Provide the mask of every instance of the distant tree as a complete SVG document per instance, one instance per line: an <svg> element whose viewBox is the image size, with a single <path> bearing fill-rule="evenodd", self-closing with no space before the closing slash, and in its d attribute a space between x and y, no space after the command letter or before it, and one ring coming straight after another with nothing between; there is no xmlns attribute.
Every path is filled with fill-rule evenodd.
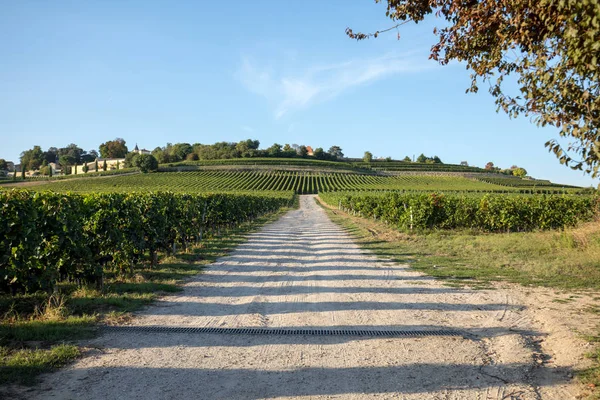
<svg viewBox="0 0 600 400"><path fill-rule="evenodd" d="M67 175L67 168L71 165L75 163L75 159L74 156L70 155L63 155L59 157L59 163L64 171L65 175Z"/></svg>
<svg viewBox="0 0 600 400"><path fill-rule="evenodd" d="M282 151L282 147L280 144L276 143L275 143L265 151L268 153L266 154L272 157L277 157L281 156Z"/></svg>
<svg viewBox="0 0 600 400"><path fill-rule="evenodd" d="M102 167L103 171L107 171L107 161L105 160L104 159Z"/></svg>
<svg viewBox="0 0 600 400"><path fill-rule="evenodd" d="M171 159L172 157L172 162L176 162L185 160L187 156L193 152L192 146L188 143L177 143L172 146L170 153Z"/></svg>
<svg viewBox="0 0 600 400"><path fill-rule="evenodd" d="M515 176L519 177L523 177L527 175L527 171L523 168L518 167L513 169L512 170L512 174Z"/></svg>
<svg viewBox="0 0 600 400"><path fill-rule="evenodd" d="M92 150L92 151L83 153L80 158L80 161L82 164L87 162L91 162L95 160L98 156L97 152L94 150ZM93 151L96 154L91 153Z"/></svg>
<svg viewBox="0 0 600 400"><path fill-rule="evenodd" d="M121 161L117 160L116 165L116 170L119 170L120 168L120 162Z"/></svg>
<svg viewBox="0 0 600 400"><path fill-rule="evenodd" d="M26 177L26 171L23 167L22 165L21 170L21 177L24 181Z"/></svg>
<svg viewBox="0 0 600 400"><path fill-rule="evenodd" d="M57 149L57 153L59 160L61 156L68 156L72 157L74 161L75 162L72 163L77 164L81 162L82 156L85 152L84 150L73 143L72 143L67 146L67 147Z"/></svg>
<svg viewBox="0 0 600 400"><path fill-rule="evenodd" d="M22 152L20 157L21 167L23 171L32 170L38 170L42 164L45 158L40 146L34 146L32 149Z"/></svg>
<svg viewBox="0 0 600 400"><path fill-rule="evenodd" d="M40 173L40 175L47 176L51 176L52 172L50 171L52 170L50 166L46 164L46 165L41 166L39 171Z"/></svg>
<svg viewBox="0 0 600 400"><path fill-rule="evenodd" d="M338 146L331 146L328 151L328 155L329 154L335 159L341 159L345 156L344 155L341 148Z"/></svg>
<svg viewBox="0 0 600 400"><path fill-rule="evenodd" d="M199 157L197 153L193 152L186 156L186 160L191 161L198 161L199 159Z"/></svg>
<svg viewBox="0 0 600 400"><path fill-rule="evenodd" d="M437 155L433 157L433 162L437 164L443 164L443 163L440 158Z"/></svg>
<svg viewBox="0 0 600 400"><path fill-rule="evenodd" d="M158 162L154 156L149 154L141 154L134 158L135 166L139 168L141 172L146 173L156 171L158 170Z"/></svg>
<svg viewBox="0 0 600 400"><path fill-rule="evenodd" d="M401 161L408 162L412 162L412 159L408 156L407 156Z"/></svg>
<svg viewBox="0 0 600 400"><path fill-rule="evenodd" d="M98 163L98 159L96 159L94 163L95 167L95 172L98 172L98 167L99 169Z"/></svg>
<svg viewBox="0 0 600 400"><path fill-rule="evenodd" d="M296 151L293 147L288 144L285 144L283 147L281 155L281 157L287 157L289 158L294 157L297 155Z"/></svg>
<svg viewBox="0 0 600 400"><path fill-rule="evenodd" d="M8 164L5 159L0 159L0 171L3 171L8 170Z"/></svg>
<svg viewBox="0 0 600 400"><path fill-rule="evenodd" d="M54 147L49 147L48 150L43 153L43 157L50 163L57 163L58 161L58 148Z"/></svg>
<svg viewBox="0 0 600 400"><path fill-rule="evenodd" d="M117 139L103 143L99 146L100 154L102 158L124 158L128 152L128 148L127 148L125 140L121 138L115 138Z"/></svg>
<svg viewBox="0 0 600 400"><path fill-rule="evenodd" d="M86 173L89 171L88 163L86 162L85 161L83 168L83 172Z"/></svg>
<svg viewBox="0 0 600 400"><path fill-rule="evenodd" d="M493 162L489 161L491 162L488 162L485 166L485 170L490 171L491 171L495 170L495 166Z"/></svg>
<svg viewBox="0 0 600 400"><path fill-rule="evenodd" d="M424 163L426 162L427 158L422 152L417 159L416 161L419 163Z"/></svg>
<svg viewBox="0 0 600 400"><path fill-rule="evenodd" d="M371 152L365 150L363 158L363 162L370 163L372 162L373 156Z"/></svg>
<svg viewBox="0 0 600 400"><path fill-rule="evenodd" d="M152 155L156 158L158 162L162 164L164 163L168 163L172 161L170 157L169 153L166 148L171 147L169 143L168 146L164 148L158 147L157 147L152 151ZM131 152L126 155L126 164L127 162L127 158L129 157L133 157L139 153Z"/></svg>
<svg viewBox="0 0 600 400"><path fill-rule="evenodd" d="M308 154L308 150L306 146L302 145L298 147L298 155L301 157L306 157Z"/></svg>
<svg viewBox="0 0 600 400"><path fill-rule="evenodd" d="M324 156L325 154L323 148L319 148L321 147L317 148L313 151L313 155L315 158L320 160L325 158Z"/></svg>
<svg viewBox="0 0 600 400"><path fill-rule="evenodd" d="M247 158L255 156L259 146L260 142L256 140L247 139L236 144L235 149L236 155L234 156Z"/></svg>
<svg viewBox="0 0 600 400"><path fill-rule="evenodd" d="M136 161L135 163L136 158L140 156L139 154L134 152L131 152L126 155L124 163L124 167L127 168L135 167L136 165ZM96 161L96 165L97 167L97 163Z"/></svg>
<svg viewBox="0 0 600 400"><path fill-rule="evenodd" d="M391 162L392 161L392 157L389 156L385 158L386 163L387 162Z"/></svg>

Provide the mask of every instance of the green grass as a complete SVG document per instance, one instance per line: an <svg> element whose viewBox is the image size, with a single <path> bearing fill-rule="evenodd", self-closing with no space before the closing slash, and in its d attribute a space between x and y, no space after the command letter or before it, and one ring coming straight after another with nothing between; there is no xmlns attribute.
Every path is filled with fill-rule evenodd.
<svg viewBox="0 0 600 400"><path fill-rule="evenodd" d="M578 377L582 383L588 387L588 392L586 397L590 399L600 399L600 392L597 390L600 386L600 347L596 346L594 350L586 354L587 357L593 361L593 366L578 373ZM600 340L599 336L585 338L590 342L598 344Z"/></svg>
<svg viewBox="0 0 600 400"><path fill-rule="evenodd" d="M93 287L79 286L69 283L59 284L57 294L37 293L11 296L7 295L0 296L0 384L11 382L23 384L33 384L38 374L58 367L77 357L80 353L75 341L91 338L97 333L97 323L118 323L128 319L132 313L152 303L157 297L181 291L181 283L202 271L204 266L227 254L238 245L246 241L246 235L261 226L276 219L287 210L283 209L276 213L262 217L251 223L246 223L237 228L223 231L220 237L209 237L199 245L175 256L163 257L160 263L153 268L140 265L131 275L107 274L102 290Z"/></svg>
<svg viewBox="0 0 600 400"><path fill-rule="evenodd" d="M47 372L71 362L81 354L79 349L75 345L60 344L47 349L13 349L6 347L0 347L0 384L32 384L36 382L35 377L44 372Z"/></svg>
<svg viewBox="0 0 600 400"><path fill-rule="evenodd" d="M331 218L356 237L360 245L380 256L402 263L409 263L412 267L429 275L459 283L483 285L492 281L506 281L528 285L553 287L563 289L600 289L600 224L596 222L560 232L555 231L514 233L496 233L492 234L464 230L446 231L436 230L417 233L402 233L379 222L350 216L337 210L325 209Z"/></svg>
<svg viewBox="0 0 600 400"><path fill-rule="evenodd" d="M59 320L22 320L9 323L4 323L0 324L0 345L8 345L16 343L22 344L24 342L56 342L66 340L76 340L89 338L93 336L94 332L93 326L96 321L96 317L87 315L89 316L69 316Z"/></svg>

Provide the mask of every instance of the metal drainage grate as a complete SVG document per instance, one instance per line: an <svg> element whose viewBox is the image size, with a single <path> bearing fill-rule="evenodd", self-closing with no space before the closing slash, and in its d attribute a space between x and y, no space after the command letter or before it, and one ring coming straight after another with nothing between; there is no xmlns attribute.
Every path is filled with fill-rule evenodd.
<svg viewBox="0 0 600 400"><path fill-rule="evenodd" d="M109 331L126 332L165 333L198 333L217 334L240 335L298 335L321 336L372 336L395 337L413 337L436 336L463 336L460 332L451 330L420 330L416 331L388 330L350 329L288 329L266 328L228 328L194 327L145 326L105 326L104 329Z"/></svg>

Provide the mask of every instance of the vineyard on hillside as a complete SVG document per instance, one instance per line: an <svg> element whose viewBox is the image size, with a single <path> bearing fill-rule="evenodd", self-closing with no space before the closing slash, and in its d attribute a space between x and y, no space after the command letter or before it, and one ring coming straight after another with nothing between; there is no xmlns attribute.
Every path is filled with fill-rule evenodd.
<svg viewBox="0 0 600 400"><path fill-rule="evenodd" d="M99 178L68 180L35 186L34 190L50 190L62 192L126 192L171 191L181 193L273 191L292 191L299 194L313 194L327 192L356 190L365 191L422 191L516 193L553 193L576 192L578 189L565 189L554 186L541 187L523 186L516 187L491 183L459 176L398 175L390 176L350 173L320 172L210 170L200 171L166 172L117 176L109 178Z"/></svg>
<svg viewBox="0 0 600 400"><path fill-rule="evenodd" d="M477 167L472 167L453 164L433 164L413 162L375 160L371 162L364 162L361 160L333 161L319 160L312 158L238 158L234 159L207 160L197 161L187 161L165 164L169 167L186 166L207 166L248 165L285 166L314 167L340 169L351 169L381 171L423 171L446 172L486 172L482 169Z"/></svg>

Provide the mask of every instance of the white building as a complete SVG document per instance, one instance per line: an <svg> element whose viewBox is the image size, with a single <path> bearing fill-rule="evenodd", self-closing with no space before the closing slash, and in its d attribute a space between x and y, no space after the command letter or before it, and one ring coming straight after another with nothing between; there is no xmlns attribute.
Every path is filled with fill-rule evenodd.
<svg viewBox="0 0 600 400"><path fill-rule="evenodd" d="M139 154L151 154L151 151L150 151L146 149L139 149L137 143L133 151Z"/></svg>

